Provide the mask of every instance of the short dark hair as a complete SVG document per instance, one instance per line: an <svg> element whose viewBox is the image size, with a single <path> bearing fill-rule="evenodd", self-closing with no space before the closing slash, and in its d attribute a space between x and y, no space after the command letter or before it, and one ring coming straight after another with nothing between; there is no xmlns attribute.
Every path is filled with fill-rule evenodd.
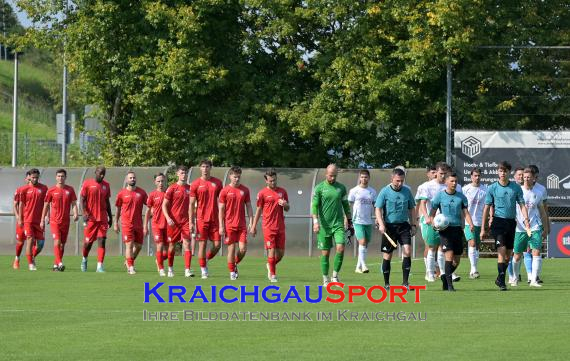
<svg viewBox="0 0 570 361"><path fill-rule="evenodd" d="M38 175L38 176L40 175L40 171L36 168L33 168L28 171L29 175Z"/></svg>
<svg viewBox="0 0 570 361"><path fill-rule="evenodd" d="M435 165L431 164L433 165L430 165L426 166L426 172L435 171L437 170Z"/></svg>
<svg viewBox="0 0 570 361"><path fill-rule="evenodd" d="M206 165L208 165L210 167L214 166L213 165L212 161L208 159L204 159L200 161L199 166Z"/></svg>
<svg viewBox="0 0 570 361"><path fill-rule="evenodd" d="M476 167L477 168L473 168L470 173L472 176L475 173L481 174L482 173L481 169Z"/></svg>
<svg viewBox="0 0 570 361"><path fill-rule="evenodd" d="M450 169L449 165L445 162L437 162L435 166L436 170L440 169L446 172Z"/></svg>
<svg viewBox="0 0 570 361"><path fill-rule="evenodd" d="M517 166L514 170L514 172L521 171L523 171L524 173L525 168L520 166Z"/></svg>
<svg viewBox="0 0 570 361"><path fill-rule="evenodd" d="M510 163L506 161L501 161L498 166L498 169L502 169L510 172L512 168Z"/></svg>
<svg viewBox="0 0 570 361"><path fill-rule="evenodd" d="M235 174L240 175L242 174L242 170L240 166L234 166L236 165L230 167L229 174Z"/></svg>
<svg viewBox="0 0 570 361"><path fill-rule="evenodd" d="M536 176L537 173L538 175L539 173L539 168L535 165L528 165L528 168L531 168Z"/></svg>
<svg viewBox="0 0 570 361"><path fill-rule="evenodd" d="M162 172L158 172L160 173L155 174L153 179L156 180L156 178L160 177L161 176L165 177L165 176Z"/></svg>
<svg viewBox="0 0 570 361"><path fill-rule="evenodd" d="M274 168L270 168L272 169L269 169L265 172L264 177L267 180L268 177L272 177L273 178L277 176L277 174Z"/></svg>
<svg viewBox="0 0 570 361"><path fill-rule="evenodd" d="M530 166L527 167L523 169L523 173L531 173L534 177L535 173L534 169Z"/></svg>
<svg viewBox="0 0 570 361"><path fill-rule="evenodd" d="M187 173L188 171L188 167L184 165L179 165L177 168L177 172L179 171L183 171Z"/></svg>
<svg viewBox="0 0 570 361"><path fill-rule="evenodd" d="M453 177L457 178L457 173L455 171L451 170L449 170L445 175L445 179L447 179L451 177Z"/></svg>
<svg viewBox="0 0 570 361"><path fill-rule="evenodd" d="M360 169L359 172L359 176L363 174L365 174L369 176L370 178L370 173L368 169Z"/></svg>
<svg viewBox="0 0 570 361"><path fill-rule="evenodd" d="M392 172L392 175L395 176L405 176L405 172L400 168L394 168Z"/></svg>
<svg viewBox="0 0 570 361"><path fill-rule="evenodd" d="M105 166L101 165L100 165L96 167L95 172L100 171L98 172L104 171L102 172L106 172L106 170Z"/></svg>
<svg viewBox="0 0 570 361"><path fill-rule="evenodd" d="M61 168L56 171L56 175L62 173L66 176L67 176L67 173L65 169Z"/></svg>

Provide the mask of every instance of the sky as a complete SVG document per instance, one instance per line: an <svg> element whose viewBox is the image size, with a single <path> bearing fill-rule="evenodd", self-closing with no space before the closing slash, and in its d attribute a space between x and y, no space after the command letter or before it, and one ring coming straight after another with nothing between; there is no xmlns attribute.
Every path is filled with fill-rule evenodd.
<svg viewBox="0 0 570 361"><path fill-rule="evenodd" d="M17 15L19 21L22 26L26 27L30 27L32 24L29 18L27 17L25 12L19 10L16 5L16 1L14 0L7 0L7 3L11 5Z"/></svg>

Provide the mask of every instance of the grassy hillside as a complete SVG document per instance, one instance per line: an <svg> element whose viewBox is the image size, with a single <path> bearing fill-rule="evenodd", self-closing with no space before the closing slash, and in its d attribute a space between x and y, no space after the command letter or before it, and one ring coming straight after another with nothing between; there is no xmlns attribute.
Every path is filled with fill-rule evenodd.
<svg viewBox="0 0 570 361"><path fill-rule="evenodd" d="M18 141L18 164L31 164L50 163L52 159L57 162L59 150L55 144L45 144L55 141L56 135L55 115L53 101L50 95L50 90L58 81L58 75L53 73L48 66L42 66L34 65L24 57L19 64L19 72ZM7 150L0 155L0 165L5 165L11 163L11 144L13 101L13 83L14 65L13 61L0 61L0 148Z"/></svg>

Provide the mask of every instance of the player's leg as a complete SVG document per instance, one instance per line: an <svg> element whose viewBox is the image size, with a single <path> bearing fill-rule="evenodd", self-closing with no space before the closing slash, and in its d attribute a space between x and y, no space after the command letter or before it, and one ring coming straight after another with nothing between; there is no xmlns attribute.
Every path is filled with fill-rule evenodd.
<svg viewBox="0 0 570 361"><path fill-rule="evenodd" d="M411 245L412 239L411 228L409 224L405 223L404 225L400 226L397 232L397 242L402 246L402 250L403 256L402 263L403 281L402 285L409 289L409 276L411 269Z"/></svg>
<svg viewBox="0 0 570 361"><path fill-rule="evenodd" d="M392 244L388 241L386 236L382 235L381 251L383 260L380 270L383 276L385 285L384 287L387 291L390 287L391 262L392 257L392 253L394 249ZM390 227L386 227L386 233L394 239L396 236Z"/></svg>
<svg viewBox="0 0 570 361"><path fill-rule="evenodd" d="M354 224L355 231L355 235L358 241L358 256L357 263L355 271L357 273L363 273L366 269L366 273L370 272L369 271L366 265L367 242L366 235L366 225Z"/></svg>
<svg viewBox="0 0 570 361"><path fill-rule="evenodd" d="M20 262L19 264L21 253L24 247L26 238L23 225L22 228L18 223L16 226L16 235L15 258L13 262L13 269L19 269L20 267Z"/></svg>
<svg viewBox="0 0 570 361"><path fill-rule="evenodd" d="M335 229L333 235L336 247L336 252L334 260L333 271L331 282L340 282L339 273L342 267L344 257L345 243L345 233L343 227L338 227L340 228Z"/></svg>
<svg viewBox="0 0 570 361"><path fill-rule="evenodd" d="M518 286L518 282L522 260L522 255L526 250L528 246L528 241L529 239L526 232L516 232L515 237L513 253L512 262L512 267L513 273L512 277L509 277L509 284L514 287Z"/></svg>
<svg viewBox="0 0 570 361"><path fill-rule="evenodd" d="M269 281L274 282L278 281L277 280L276 275L276 256L275 245L273 244L268 245L266 240L267 259L268 277Z"/></svg>
<svg viewBox="0 0 570 361"><path fill-rule="evenodd" d="M329 275L330 263L329 259L330 255L330 250L332 247L332 241L333 237L332 233L327 232L322 226L317 235L317 249L321 250L320 263L321 271L323 279L323 286L327 286L329 282Z"/></svg>
<svg viewBox="0 0 570 361"><path fill-rule="evenodd" d="M212 247L206 253L206 257L208 261L215 257L219 251L221 247L221 238L219 232L219 227L217 223L213 223L213 224L209 226L209 238L212 242Z"/></svg>
<svg viewBox="0 0 570 361"><path fill-rule="evenodd" d="M168 262L168 271L167 276L171 278L172 277L174 277L174 272L173 268L175 255L176 244L177 242L176 240L174 241L169 241L168 244L168 258L167 256Z"/></svg>
<svg viewBox="0 0 570 361"><path fill-rule="evenodd" d="M532 287L542 287L539 281L540 272L542 268L542 259L541 255L542 243L542 236L541 238L542 230L542 226L539 230L533 231L529 240L529 243L532 250L532 263L531 282L529 285Z"/></svg>
<svg viewBox="0 0 570 361"><path fill-rule="evenodd" d="M106 237L97 237L98 248L97 251L97 265L96 272L102 273L105 272L104 269L104 260L106 253Z"/></svg>
<svg viewBox="0 0 570 361"><path fill-rule="evenodd" d="M525 268L527 275L527 283L530 283L532 278L531 276L532 272L532 251L533 250L529 249L524 252L523 257L524 255L524 262Z"/></svg>
<svg viewBox="0 0 570 361"><path fill-rule="evenodd" d="M27 223L24 224L25 229L26 241L26 255L28 262L29 270L31 271L35 271L36 269L34 262L33 255L33 247L35 244L34 233L32 225L33 224Z"/></svg>
<svg viewBox="0 0 570 361"><path fill-rule="evenodd" d="M185 265L185 277L191 277L193 276L190 271L192 253L191 250L191 241L192 240L183 238L182 240L184 257Z"/></svg>
<svg viewBox="0 0 570 361"><path fill-rule="evenodd" d="M133 262L135 262L142 248L143 243L144 241L144 237L143 230L141 229L135 229L134 233L135 239L135 241L133 245Z"/></svg>
<svg viewBox="0 0 570 361"><path fill-rule="evenodd" d="M155 237L155 255L158 272L160 277L164 277L166 275L164 269L164 257L163 259L164 249L167 248L163 239L161 239L157 240Z"/></svg>
<svg viewBox="0 0 570 361"><path fill-rule="evenodd" d="M203 222L197 222L196 236L194 238L197 243L198 251L198 261L200 266L202 279L207 279L208 275L206 255L207 241L208 240L209 228L204 224L200 224Z"/></svg>
<svg viewBox="0 0 570 361"><path fill-rule="evenodd" d="M235 258L237 238L235 232L229 231L226 235L225 243L227 246L227 263L230 274L230 280L237 280L236 267Z"/></svg>
<svg viewBox="0 0 570 361"><path fill-rule="evenodd" d="M81 271L86 272L87 270L88 256L91 249L94 241L96 238L96 234L97 230L95 222L88 221L84 228L84 239L82 253Z"/></svg>
<svg viewBox="0 0 570 361"><path fill-rule="evenodd" d="M127 273L131 275L135 274L134 268L133 263L134 265L133 254L133 245L134 241L131 237L129 240L127 236L127 240L124 242L125 246L125 257L127 264ZM123 232L125 231L123 228Z"/></svg>

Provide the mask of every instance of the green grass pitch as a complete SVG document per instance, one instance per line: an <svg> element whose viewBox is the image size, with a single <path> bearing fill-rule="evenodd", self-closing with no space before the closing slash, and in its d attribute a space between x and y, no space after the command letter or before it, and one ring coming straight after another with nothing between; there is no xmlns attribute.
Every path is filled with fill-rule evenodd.
<svg viewBox="0 0 570 361"><path fill-rule="evenodd" d="M89 273L79 272L80 257L65 257L67 271L60 273L50 271L52 257L38 256L38 272L28 272L24 256L21 271L11 270L12 257L2 256L0 260L0 360L211 360L267 360L271 359L350 360L546 360L567 359L568 344L566 338L570 325L570 287L567 283L569 260L545 260L543 267L544 288L531 290L525 283L506 292L499 292L493 282L496 275L496 262L489 258L480 261L481 280L467 279L468 261L463 259L458 273L464 278L456 285L457 293L442 292L440 283L429 284L421 294L421 303L373 304L362 296L353 303L332 304L324 301L318 304L296 303L215 303L159 304L153 297L148 305L144 303L144 283L166 282L159 293L167 298L166 285L186 286L188 299L196 285L202 285L207 292L212 284L221 287L228 284L264 287L271 284L267 281L264 258L245 258L240 268L240 279L229 281L225 258L215 258L210 265L211 279L183 278L183 258L177 257L175 264L176 278L159 278L152 257L141 257L137 262L137 275L127 276L120 257L106 257L106 274L94 273L96 257L90 257ZM314 321L175 321L167 322L143 321L143 311L247 311L310 312ZM278 265L279 287L318 285L321 280L318 258L287 257ZM315 321L317 311L336 313L339 309L360 312L420 312L426 316L426 321ZM345 284L370 286L383 283L378 272L378 257L369 257L372 272L364 275L353 273L355 260L347 259L340 278ZM411 285L423 285L423 260L414 260L412 267ZM393 262L392 285L401 283L401 263ZM195 257L192 268L199 268Z"/></svg>

